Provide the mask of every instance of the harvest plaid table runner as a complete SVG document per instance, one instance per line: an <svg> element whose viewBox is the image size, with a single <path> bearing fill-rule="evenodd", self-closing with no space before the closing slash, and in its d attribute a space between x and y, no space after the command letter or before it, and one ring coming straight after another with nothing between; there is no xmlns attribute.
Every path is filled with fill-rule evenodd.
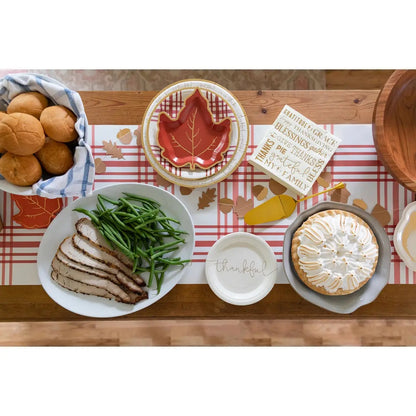
<svg viewBox="0 0 416 416"><path fill-rule="evenodd" d="M138 126L113 126L98 125L89 127L93 153L95 158L101 158L101 168L105 165L105 173L96 173L94 189L116 183L137 182L163 186L182 200L191 213L195 224L196 240L192 265L180 283L206 283L204 268L205 259L210 248L221 236L238 231L244 231L257 234L266 240L273 249L279 266L278 283L287 283L282 270L282 250L284 235L287 227L294 219L298 213L318 203L331 198L325 194L300 203L290 218L276 222L259 226L247 226L232 210L226 214L220 210L219 199L226 198L236 201L239 196L247 200L253 198L255 206L261 203L252 194L253 185L262 185L268 189L269 178L249 165L245 158L237 170L227 179L208 188L215 189L214 198L202 209L198 209L199 199L207 188L194 189L190 194L184 196L178 186L163 184L157 181L157 175L147 161L141 148L137 146L134 133ZM377 202L391 214L391 220L385 228L392 242L395 226L405 206L414 200L414 194L401 186L388 174L377 157L373 142L371 125L328 125L323 127L342 139L342 143L324 171L332 174L332 184L344 181L351 194L347 202L351 205L354 199L361 199L367 204L369 213ZM45 229L26 229L11 220L19 211L9 194L0 192L0 211L4 226L0 234L0 285L9 285L40 284L37 274L36 261L38 248ZM408 270L395 251L392 243L392 251L390 283L416 283L416 274ZM261 125L250 126L250 140L246 155L251 154L270 126ZM120 151L119 158L112 156L103 145L111 141ZM315 183L312 192L322 191L322 187ZM130 132L132 141L126 145L126 134ZM269 189L267 199L274 194ZM64 206L68 203L69 199L64 199ZM123 139L119 135L123 130Z"/></svg>

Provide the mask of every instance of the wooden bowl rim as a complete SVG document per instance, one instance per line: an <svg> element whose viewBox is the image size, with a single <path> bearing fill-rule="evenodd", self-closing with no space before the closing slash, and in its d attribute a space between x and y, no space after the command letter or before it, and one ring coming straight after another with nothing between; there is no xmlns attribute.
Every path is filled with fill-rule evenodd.
<svg viewBox="0 0 416 416"><path fill-rule="evenodd" d="M415 180L416 178L409 176L407 172L401 172L401 174L407 181L415 183L413 187L409 186L403 179L399 179L395 173L399 168L393 158L387 163L381 148L385 149L387 141L385 139L384 126L377 124L376 120L379 118L385 119L386 113L386 109L390 103L393 91L399 82L401 78L413 72L416 80L416 70L395 70L388 79L378 95L375 105L372 122L373 124L373 140L378 156L386 169L395 180L411 191L416 192L416 184ZM380 144L380 137L382 140L383 144Z"/></svg>

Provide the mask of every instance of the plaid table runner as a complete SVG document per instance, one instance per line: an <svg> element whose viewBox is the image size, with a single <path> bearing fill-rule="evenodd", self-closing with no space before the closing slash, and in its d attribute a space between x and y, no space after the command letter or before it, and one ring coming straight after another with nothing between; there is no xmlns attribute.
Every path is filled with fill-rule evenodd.
<svg viewBox="0 0 416 416"><path fill-rule="evenodd" d="M257 226L248 226L232 211L226 214L220 211L218 201L222 198L228 198L235 201L240 196L246 200L253 197L255 205L261 204L252 196L252 186L257 185L268 187L269 178L249 165L245 159L237 170L226 180L210 187L215 189L215 198L205 209L198 209L198 202L206 188L195 189L188 195L183 195L177 185L171 185L166 188L181 199L191 212L195 223L196 241L192 266L188 270L181 283L205 283L204 264L209 248L221 237L232 232L243 231L257 234L266 240L274 250L279 267L278 283L287 283L282 270L282 250L284 233L297 214L321 201L329 199L327 193L298 204L295 212L290 218L274 223ZM328 125L323 127L342 139L342 143L325 169L332 174L332 183L345 182L350 193L348 203L352 204L353 199L361 199L365 201L370 213L376 202L387 209L391 216L391 221L385 228L392 242L394 229L405 206L414 200L414 194L401 186L388 174L378 159L373 143L371 125ZM94 189L116 183L136 182L157 185L157 175L145 158L142 149L137 146L134 133L138 126L111 126L99 125L89 126L94 158L101 158L106 167L106 173L96 174ZM0 192L0 213L3 220L4 227L0 234L0 285L40 284L37 276L36 261L38 247L45 229L24 229L12 220L13 215L17 214L18 210L9 194ZM393 250L391 264L390 283L416 283L416 274L408 270L395 251L392 243ZM256 145L268 130L269 126L255 125L250 127L250 140L247 155L252 153ZM122 153L122 160L110 156L103 147L103 141L115 143ZM129 129L133 138L130 144L123 144L116 136L122 129ZM315 184L311 192L318 192L324 188ZM267 199L274 195L269 191ZM64 199L65 206L70 199Z"/></svg>

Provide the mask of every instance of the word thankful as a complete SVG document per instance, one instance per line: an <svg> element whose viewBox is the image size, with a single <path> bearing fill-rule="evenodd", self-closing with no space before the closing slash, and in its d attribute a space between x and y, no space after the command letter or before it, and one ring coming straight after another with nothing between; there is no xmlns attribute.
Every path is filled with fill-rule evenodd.
<svg viewBox="0 0 416 416"><path fill-rule="evenodd" d="M266 135L248 160L251 164L285 186L291 191L297 194L306 195L330 159L340 143L340 139L332 135L287 105L283 109Z"/></svg>
<svg viewBox="0 0 416 416"><path fill-rule="evenodd" d="M226 258L222 259L218 259L216 262L216 268L217 272L228 272L226 273L233 272L238 273L243 275L246 274L253 278L257 276L265 276L267 275L265 271L267 266L265 261L259 265L254 260L242 259L242 262L239 264L235 264L231 263L229 259Z"/></svg>

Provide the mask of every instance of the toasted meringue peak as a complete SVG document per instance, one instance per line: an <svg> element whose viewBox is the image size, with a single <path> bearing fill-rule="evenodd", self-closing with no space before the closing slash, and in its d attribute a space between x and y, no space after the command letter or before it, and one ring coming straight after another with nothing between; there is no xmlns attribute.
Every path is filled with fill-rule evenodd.
<svg viewBox="0 0 416 416"><path fill-rule="evenodd" d="M299 253L303 256L305 256L314 255L319 256L321 251L320 250L319 248L308 245L300 245L299 249Z"/></svg>

